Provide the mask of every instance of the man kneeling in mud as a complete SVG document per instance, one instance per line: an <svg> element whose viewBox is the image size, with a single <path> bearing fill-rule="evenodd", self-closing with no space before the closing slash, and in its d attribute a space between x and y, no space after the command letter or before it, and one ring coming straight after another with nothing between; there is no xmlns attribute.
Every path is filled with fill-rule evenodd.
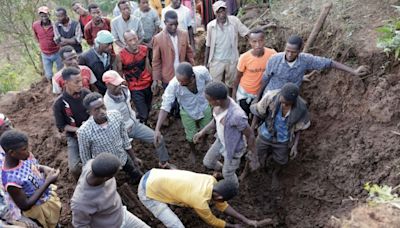
<svg viewBox="0 0 400 228"><path fill-rule="evenodd" d="M238 191L237 185L230 181L222 180L218 182L213 176L209 175L180 170L150 169L142 178L138 186L138 196L140 200L153 214L157 218L168 228L183 228L184 226L175 213L166 204L170 204L193 208L198 215L207 223L213 227L241 227L241 224L231 224L214 216L210 208L209 203L213 203L218 210L241 221L249 226L258 227L271 223L271 219L266 219L259 221L249 219L232 208L226 201L237 195Z"/></svg>

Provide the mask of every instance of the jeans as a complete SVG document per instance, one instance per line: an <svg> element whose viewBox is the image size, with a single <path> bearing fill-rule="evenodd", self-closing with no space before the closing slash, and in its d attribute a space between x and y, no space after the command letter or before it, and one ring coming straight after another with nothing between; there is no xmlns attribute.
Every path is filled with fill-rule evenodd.
<svg viewBox="0 0 400 228"><path fill-rule="evenodd" d="M131 157L128 156L126 163L123 167L124 172L130 177L133 184L137 184L142 176L142 174L138 167L136 166L131 158Z"/></svg>
<svg viewBox="0 0 400 228"><path fill-rule="evenodd" d="M128 136L131 138L146 142L147 143L151 143L151 145L154 141L154 130L147 126L141 123L136 122L128 132ZM162 139L159 145L156 149L156 151L158 158L160 162L164 162L169 160L169 155L167 150L166 147L164 139Z"/></svg>
<svg viewBox="0 0 400 228"><path fill-rule="evenodd" d="M44 69L45 77L49 80L51 80L53 76L53 63L57 63L56 64L57 71L61 70L62 66L63 68L63 64L61 58L61 57L58 52L57 53L49 55L42 53L41 54Z"/></svg>
<svg viewBox="0 0 400 228"><path fill-rule="evenodd" d="M123 206L124 215L123 216L123 222L120 227L121 228L134 228L132 227L139 228L150 228L150 226L149 226L140 219L133 214L128 211L127 210L125 206Z"/></svg>
<svg viewBox="0 0 400 228"><path fill-rule="evenodd" d="M143 178L142 178L138 186L138 196L140 200L147 209L158 219L168 228L184 228L184 226L180 220L174 212L169 208L167 204L151 199L146 196L146 191L145 186L143 182Z"/></svg>
<svg viewBox="0 0 400 228"><path fill-rule="evenodd" d="M68 160L68 165L70 173L71 173L76 180L78 180L81 173L82 166L79 151L79 147L77 138L71 136L67 136L67 140Z"/></svg>
<svg viewBox="0 0 400 228"><path fill-rule="evenodd" d="M148 119L150 110L151 110L152 100L153 95L151 89L150 85L148 88L141 90L132 90L131 93L131 97L134 104L137 112L138 114L137 118L139 119L141 123L146 123Z"/></svg>
<svg viewBox="0 0 400 228"><path fill-rule="evenodd" d="M240 154L235 154L233 158L230 161L226 156L226 152L224 147L218 138L216 140L209 149L206 154L203 160L203 165L210 169L218 171L222 170L222 174L225 180L231 181L237 185L239 184L237 176L235 172L240 167L241 158L245 151L245 147ZM218 161L222 158L220 157L224 157L224 161L223 165Z"/></svg>
<svg viewBox="0 0 400 228"><path fill-rule="evenodd" d="M259 135L256 140L256 149L257 153L261 166L264 166L268 155L272 155L272 159L277 163L280 165L284 165L288 163L289 157L289 148L288 143L277 143L279 142L274 143L269 141L265 139L261 136Z"/></svg>

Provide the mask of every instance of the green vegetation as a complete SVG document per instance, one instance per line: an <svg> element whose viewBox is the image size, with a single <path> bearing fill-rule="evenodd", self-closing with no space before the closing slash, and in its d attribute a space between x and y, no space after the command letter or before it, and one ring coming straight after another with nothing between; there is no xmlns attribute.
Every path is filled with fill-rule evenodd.
<svg viewBox="0 0 400 228"><path fill-rule="evenodd" d="M398 194L394 193L396 189L400 187L400 185L394 188L391 187L386 185L382 185L380 186L376 184L372 184L368 182L364 185L364 189L368 191L369 195L370 196L366 199L369 205L383 204L389 204L396 207L396 208L400 209L400 199L398 196Z"/></svg>
<svg viewBox="0 0 400 228"><path fill-rule="evenodd" d="M377 29L378 34L377 47L383 49L383 51L389 55L390 54L394 53L395 58L397 61L400 57L400 18L396 18L398 19L394 19L387 21L385 25L378 28ZM400 6L392 6L396 8L396 10L400 12Z"/></svg>
<svg viewBox="0 0 400 228"><path fill-rule="evenodd" d="M56 0L52 1L36 0L31 1L21 0L1 1L0 8L0 39L2 51L0 54L0 94L12 90L21 90L29 87L31 83L35 82L43 78L43 72L41 64L40 50L31 30L31 26L34 21L38 19L37 10L38 6L47 5L51 10L51 20L55 22L54 9L59 6L65 7L68 11L69 16L73 19L77 18L76 14L72 12L71 5L74 0ZM102 9L104 14L111 14L117 0L97 0L96 3L98 3ZM85 5L93 1L85 0L80 1ZM88 48L87 44L83 42L84 48Z"/></svg>

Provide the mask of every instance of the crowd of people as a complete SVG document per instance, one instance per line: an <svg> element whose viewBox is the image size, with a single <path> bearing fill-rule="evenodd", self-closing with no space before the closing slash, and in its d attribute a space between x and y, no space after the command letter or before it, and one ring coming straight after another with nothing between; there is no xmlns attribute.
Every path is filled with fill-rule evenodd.
<svg viewBox="0 0 400 228"><path fill-rule="evenodd" d="M264 30L247 28L235 14L238 9L237 1L194 1L176 0L166 1L164 9L159 0L144 0L134 1L120 0L115 7L112 20L104 17L98 4L92 3L85 8L79 1L72 4L72 10L79 15L79 22L69 18L66 8L55 8L56 22L51 21L50 9L46 6L39 7L37 12L40 20L33 22L32 29L40 47L45 77L52 86L52 92L57 95L53 107L55 125L60 132L66 135L69 173L78 184L70 201L73 227L150 227L126 209L118 193L115 176L121 168L128 176L131 185L137 186L140 202L167 227L185 227L167 204L193 208L200 218L213 227L240 227L240 223L255 227L269 223L271 219L251 220L226 203L238 194L240 184L251 172L265 166L272 170L272 190L280 190L279 174L290 158L296 158L301 131L311 126L306 102L300 96L300 87L307 71L335 68L356 76L368 74L368 68L364 66L354 69L331 59L300 52L304 41L297 35L290 36L282 53L266 47ZM28 227L57 227L62 205L56 193L56 183L60 170L40 164L28 150L29 140L27 134L12 127L12 123L4 114L0 114L0 162L1 168L0 201L0 214L4 223ZM188 159L195 166L203 165L210 173L205 174L182 170L170 161L170 154L161 131L167 119L174 121L181 121L189 148ZM207 32L204 65L194 66L195 46L194 35L199 24L196 17L198 12ZM131 146L135 139L152 145L159 165L147 171L142 169L141 151L137 151ZM152 108L153 95L162 95L162 101L155 130L148 126L149 114ZM203 157L202 165L195 162L199 154L195 145L204 141L205 135L215 133L215 140ZM210 209L211 204L224 213L235 218L238 223L234 225L216 217ZM238 48L239 36L247 38L251 49L241 54ZM245 165L241 175L237 176L242 159ZM85 40L89 46L85 51L82 44ZM54 63L58 72L52 72Z"/></svg>

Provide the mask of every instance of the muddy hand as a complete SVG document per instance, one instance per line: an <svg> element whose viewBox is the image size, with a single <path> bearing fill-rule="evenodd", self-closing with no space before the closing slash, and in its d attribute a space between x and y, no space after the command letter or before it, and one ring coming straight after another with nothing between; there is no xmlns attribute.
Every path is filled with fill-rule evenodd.
<svg viewBox="0 0 400 228"><path fill-rule="evenodd" d="M360 66L356 69L355 74L358 76L364 76L370 73L370 68L367 66L363 65L361 66Z"/></svg>
<svg viewBox="0 0 400 228"><path fill-rule="evenodd" d="M46 182L47 181L50 183L54 183L57 179L60 172L60 171L61 170L57 169L58 170L52 169L48 174L46 178Z"/></svg>
<svg viewBox="0 0 400 228"><path fill-rule="evenodd" d="M197 142L198 144L200 140L203 136L202 132L200 132L196 133L193 137L193 142L197 144Z"/></svg>
<svg viewBox="0 0 400 228"><path fill-rule="evenodd" d="M154 143L155 147L158 147L162 139L162 136L160 131L156 130L154 133Z"/></svg>
<svg viewBox="0 0 400 228"><path fill-rule="evenodd" d="M256 226L254 227L262 227L269 224L272 224L272 219L270 218L266 218L268 219L264 219L262 220L256 221Z"/></svg>

